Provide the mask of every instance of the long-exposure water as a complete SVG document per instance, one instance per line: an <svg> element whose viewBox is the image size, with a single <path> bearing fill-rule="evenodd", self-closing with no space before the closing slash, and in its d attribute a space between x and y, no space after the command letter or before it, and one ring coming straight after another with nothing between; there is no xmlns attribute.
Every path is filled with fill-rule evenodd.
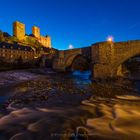
<svg viewBox="0 0 140 140"><path fill-rule="evenodd" d="M139 94L140 90L140 83L137 79L131 88L128 81L128 89L123 88L118 85L112 89L112 84L101 84L97 85L91 82L90 77L91 73L89 71L85 72L80 72L76 71L71 74L61 74L50 72L37 72L31 71L29 73L33 73L38 76L32 79L28 80L19 81L11 84L5 84L1 86L0 93L1 93L0 100L1 105L0 118L0 140L69 140L96 140L94 139L103 140L123 140L121 139L130 140L140 140L140 98ZM96 85L93 89L92 85ZM110 94L106 95L103 94Z"/></svg>

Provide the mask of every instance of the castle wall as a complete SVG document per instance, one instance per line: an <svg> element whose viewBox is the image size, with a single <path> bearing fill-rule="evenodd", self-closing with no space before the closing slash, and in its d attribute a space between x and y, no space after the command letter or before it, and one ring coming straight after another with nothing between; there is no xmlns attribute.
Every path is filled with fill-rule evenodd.
<svg viewBox="0 0 140 140"><path fill-rule="evenodd" d="M33 26L32 29L32 33L35 37L39 38L37 37L40 37L40 28L39 28L35 26Z"/></svg>
<svg viewBox="0 0 140 140"><path fill-rule="evenodd" d="M51 48L51 38L48 36L44 37L46 36L41 36L40 33L40 28L36 26L33 26L32 29L32 33L34 36L35 37L27 36L29 37L25 36L25 24L21 23L17 21L13 23L13 34L17 39L22 40L27 40L29 39L30 41L33 40L32 42L36 41L40 42L41 45L47 48Z"/></svg>
<svg viewBox="0 0 140 140"><path fill-rule="evenodd" d="M16 39L23 40L25 36L25 24L21 23L17 21L13 23L13 35L16 37L18 38Z"/></svg>
<svg viewBox="0 0 140 140"><path fill-rule="evenodd" d="M42 45L45 47L50 48L51 48L51 39L48 35L47 37L43 36L40 35L40 28L35 26L33 26L32 29L32 33L34 36L35 37L36 37L41 44Z"/></svg>
<svg viewBox="0 0 140 140"><path fill-rule="evenodd" d="M44 47L51 48L51 39L48 35L47 37L41 36L39 39L39 41Z"/></svg>

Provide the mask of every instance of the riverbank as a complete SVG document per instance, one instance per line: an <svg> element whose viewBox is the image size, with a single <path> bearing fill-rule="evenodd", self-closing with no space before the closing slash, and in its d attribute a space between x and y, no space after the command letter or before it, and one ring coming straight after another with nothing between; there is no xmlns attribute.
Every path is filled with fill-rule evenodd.
<svg viewBox="0 0 140 140"><path fill-rule="evenodd" d="M71 137L73 139L78 139L78 137L82 137L84 139L88 139L92 140L97 139L103 140L105 139L110 140L114 139L118 140L122 140L122 138L130 140L135 138L135 140L139 140L140 136L139 130L140 128L139 126L140 110L139 111L140 100L132 86L130 82L124 83L128 86L123 86L123 81L118 82L117 84L103 83L102 84L94 83L93 84L85 83L86 79L80 79L80 77L78 82L78 77L75 76L59 74L49 70L36 70L19 71L13 72L16 80L12 80L18 83L17 86L12 86L10 90L12 95L5 102L3 106L0 111L0 140L47 140L45 139L54 140L67 140ZM11 72L8 72L8 76L12 76ZM20 73L21 78L18 77ZM21 80L21 83L18 82Z"/></svg>

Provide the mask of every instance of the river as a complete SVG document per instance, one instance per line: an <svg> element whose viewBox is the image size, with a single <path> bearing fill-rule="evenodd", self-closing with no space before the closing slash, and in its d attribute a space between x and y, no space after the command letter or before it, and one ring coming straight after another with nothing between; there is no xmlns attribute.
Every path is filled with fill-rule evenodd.
<svg viewBox="0 0 140 140"><path fill-rule="evenodd" d="M119 80L119 84L115 85L111 83L104 83L102 84L92 83L90 79L90 72L85 72L83 73L76 71L71 74L56 73L50 70L41 71L39 70L29 70L31 71L14 72L15 77L10 78L10 75L8 75L12 82L6 82L1 86L0 91L0 101L1 105L0 116L0 140L69 140L123 140L121 139L130 140L140 140L140 95L139 97L140 89L140 82L137 80L132 84L128 81L124 83L127 88L125 88L119 85L125 82Z"/></svg>

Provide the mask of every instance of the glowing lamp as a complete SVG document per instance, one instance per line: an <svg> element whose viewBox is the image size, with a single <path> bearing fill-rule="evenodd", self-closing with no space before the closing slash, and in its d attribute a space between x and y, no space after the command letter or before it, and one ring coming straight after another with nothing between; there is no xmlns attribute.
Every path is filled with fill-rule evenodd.
<svg viewBox="0 0 140 140"><path fill-rule="evenodd" d="M68 47L69 49L73 49L74 47L71 43Z"/></svg>
<svg viewBox="0 0 140 140"><path fill-rule="evenodd" d="M108 36L107 41L109 42L113 42L114 40L113 36Z"/></svg>

